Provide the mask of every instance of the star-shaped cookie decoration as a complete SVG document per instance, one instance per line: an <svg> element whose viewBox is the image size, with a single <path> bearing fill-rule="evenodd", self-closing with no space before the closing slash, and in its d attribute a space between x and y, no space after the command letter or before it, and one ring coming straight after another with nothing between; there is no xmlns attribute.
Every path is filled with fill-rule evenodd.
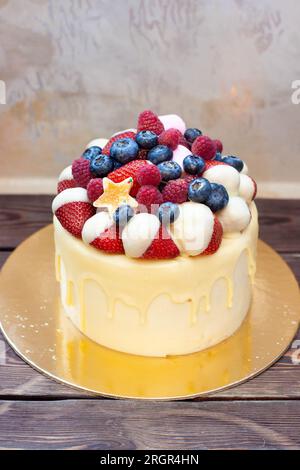
<svg viewBox="0 0 300 470"><path fill-rule="evenodd" d="M130 177L118 183L113 182L113 181L106 177L103 180L103 193L98 199L94 201L93 205L98 208L106 208L111 215L112 215L119 206L125 204L135 208L138 206L138 202L129 194L133 183L133 179L134 178Z"/></svg>

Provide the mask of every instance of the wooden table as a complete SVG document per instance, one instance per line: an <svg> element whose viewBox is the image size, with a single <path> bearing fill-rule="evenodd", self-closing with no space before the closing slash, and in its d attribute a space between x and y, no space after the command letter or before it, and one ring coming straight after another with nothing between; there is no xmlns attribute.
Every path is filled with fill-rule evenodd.
<svg viewBox="0 0 300 470"><path fill-rule="evenodd" d="M293 365L291 356L295 349L291 349L268 371L242 385L204 398L191 401L163 402L150 402L106 399L79 392L48 379L31 368L16 355L0 336L0 348L6 350L5 358L0 361L0 448L53 449L225 449L241 448L260 449L280 448L291 449L300 448L300 365ZM258 200L261 238L277 250L289 264L300 280L300 201L290 200ZM51 221L50 204L51 196L0 196L0 263L4 262L14 248L25 238ZM300 348L300 333L298 337Z"/></svg>

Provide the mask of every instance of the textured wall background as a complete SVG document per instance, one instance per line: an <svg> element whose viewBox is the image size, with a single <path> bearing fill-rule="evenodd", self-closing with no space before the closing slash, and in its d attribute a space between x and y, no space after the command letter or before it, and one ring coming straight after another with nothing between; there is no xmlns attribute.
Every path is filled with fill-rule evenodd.
<svg viewBox="0 0 300 470"><path fill-rule="evenodd" d="M225 151L238 154L248 162L252 175L258 179L265 194L297 193L300 165L299 151L300 143L300 105L291 104L292 81L300 78L300 2L296 0L22 0L0 0L0 79L6 82L7 105L0 104L0 143L1 175L0 186L2 190L47 191L53 189L53 180L61 169L80 153L86 142L98 136L108 136L116 130L134 126L138 112L149 107L160 113L177 112L191 125L199 127L213 137L220 137L225 144Z"/></svg>

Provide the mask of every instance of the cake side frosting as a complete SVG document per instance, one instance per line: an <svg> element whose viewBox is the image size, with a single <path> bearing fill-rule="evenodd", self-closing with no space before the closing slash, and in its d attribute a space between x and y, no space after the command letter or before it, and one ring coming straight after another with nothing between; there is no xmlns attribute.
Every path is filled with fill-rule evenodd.
<svg viewBox="0 0 300 470"><path fill-rule="evenodd" d="M97 342L117 350L137 354L163 356L170 354L185 354L206 348L228 337L239 327L248 310L251 297L252 283L255 271L256 246L258 229L256 208L253 202L251 206L252 221L244 232L236 236L233 244L231 238L223 239L220 249L211 257L196 257L180 256L171 260L163 260L152 263L141 259L132 259L121 255L109 256L81 243L69 234L61 225L54 217L57 275L60 281L63 306L69 316L79 329Z"/></svg>

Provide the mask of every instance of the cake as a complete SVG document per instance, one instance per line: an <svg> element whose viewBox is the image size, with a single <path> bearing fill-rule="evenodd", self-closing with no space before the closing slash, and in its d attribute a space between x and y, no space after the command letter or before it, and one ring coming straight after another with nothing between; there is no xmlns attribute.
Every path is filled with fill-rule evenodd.
<svg viewBox="0 0 300 470"><path fill-rule="evenodd" d="M81 156L61 172L58 183L58 193L53 201L56 276L59 282L63 311L81 332L100 345L122 352L146 356L184 355L208 348L228 338L240 327L249 310L255 273L258 230L257 212L254 200L256 193L256 183L248 174L246 163L236 156L224 155L221 141L204 135L198 128L187 128L183 120L177 115L158 116L149 109L139 114L137 127L118 132L109 139L95 139L89 143Z"/></svg>

